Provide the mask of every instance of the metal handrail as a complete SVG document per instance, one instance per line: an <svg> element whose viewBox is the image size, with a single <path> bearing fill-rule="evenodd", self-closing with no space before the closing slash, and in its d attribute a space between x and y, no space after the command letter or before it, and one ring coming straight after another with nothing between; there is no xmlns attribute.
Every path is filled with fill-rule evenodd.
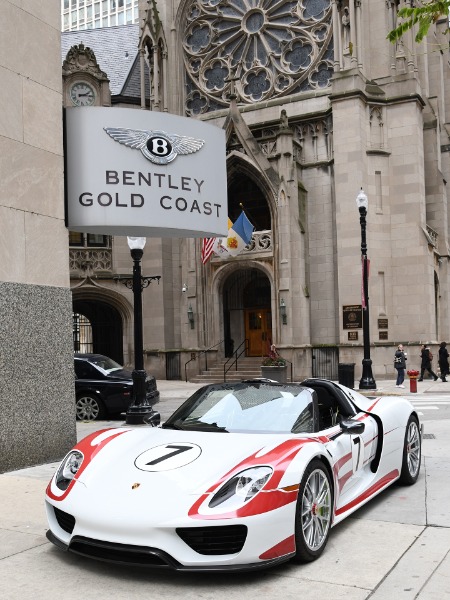
<svg viewBox="0 0 450 600"><path fill-rule="evenodd" d="M187 365L191 362L197 359L197 355L205 354L205 371L209 370L208 369L207 353L214 348L218 346L224 342L224 338L222 340L205 350L200 351L195 353L195 356L185 363L184 367L185 371L185 379L186 383L188 381L187 374Z"/></svg>
<svg viewBox="0 0 450 600"><path fill-rule="evenodd" d="M224 367L223 380L225 383L226 379L226 374L235 364L235 370L238 371L238 359L243 353L247 353L249 346L249 339L245 338L241 343L234 352L232 356L224 363ZM228 363L233 359L234 359L228 368L227 367Z"/></svg>

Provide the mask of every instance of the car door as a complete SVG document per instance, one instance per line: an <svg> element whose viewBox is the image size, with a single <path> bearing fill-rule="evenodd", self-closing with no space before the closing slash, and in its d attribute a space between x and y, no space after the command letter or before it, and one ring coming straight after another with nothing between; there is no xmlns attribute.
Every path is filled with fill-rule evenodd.
<svg viewBox="0 0 450 600"><path fill-rule="evenodd" d="M376 421L371 417L363 412L353 417L353 421L360 421L364 423L364 431L360 434L353 434L343 433L331 439L327 446L328 451L332 454L335 459L334 465L335 485L335 506L338 511L354 501L369 484L374 475L370 469L370 464L375 456L378 436Z"/></svg>

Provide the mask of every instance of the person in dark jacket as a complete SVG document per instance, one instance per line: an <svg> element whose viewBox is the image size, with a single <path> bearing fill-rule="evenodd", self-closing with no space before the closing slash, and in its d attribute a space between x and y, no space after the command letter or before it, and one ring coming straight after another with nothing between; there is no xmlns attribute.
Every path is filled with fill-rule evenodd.
<svg viewBox="0 0 450 600"><path fill-rule="evenodd" d="M397 371L397 376L396 387L402 388L406 387L403 384L405 376L406 362L407 358L403 348L403 344L399 344L394 356L394 366Z"/></svg>
<svg viewBox="0 0 450 600"><path fill-rule="evenodd" d="M432 371L431 364L430 348L426 345L422 345L421 350L421 370L420 377L417 381L423 381L423 377L425 370L433 376L435 382L439 377Z"/></svg>
<svg viewBox="0 0 450 600"><path fill-rule="evenodd" d="M438 360L442 382L446 382L446 375L449 374L449 353L446 347L446 342L444 341L440 344Z"/></svg>

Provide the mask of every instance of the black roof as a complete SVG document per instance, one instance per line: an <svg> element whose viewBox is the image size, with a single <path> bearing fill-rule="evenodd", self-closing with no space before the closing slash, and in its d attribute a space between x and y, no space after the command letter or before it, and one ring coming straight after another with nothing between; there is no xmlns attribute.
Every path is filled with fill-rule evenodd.
<svg viewBox="0 0 450 600"><path fill-rule="evenodd" d="M140 29L138 24L65 32L61 33L61 60L64 61L70 48L81 43L90 48L95 54L100 69L105 72L110 81L110 89L113 103L115 96L140 99L140 64L138 48L139 44ZM145 69L146 97L149 96L148 84L149 78L147 65Z"/></svg>

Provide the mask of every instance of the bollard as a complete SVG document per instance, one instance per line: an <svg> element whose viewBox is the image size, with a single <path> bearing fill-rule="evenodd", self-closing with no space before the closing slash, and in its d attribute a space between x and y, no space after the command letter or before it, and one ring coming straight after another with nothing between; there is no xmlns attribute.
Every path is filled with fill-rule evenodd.
<svg viewBox="0 0 450 600"><path fill-rule="evenodd" d="M417 393L417 380L419 373L419 371L415 370L408 370L407 373L409 377L410 383L410 393Z"/></svg>

